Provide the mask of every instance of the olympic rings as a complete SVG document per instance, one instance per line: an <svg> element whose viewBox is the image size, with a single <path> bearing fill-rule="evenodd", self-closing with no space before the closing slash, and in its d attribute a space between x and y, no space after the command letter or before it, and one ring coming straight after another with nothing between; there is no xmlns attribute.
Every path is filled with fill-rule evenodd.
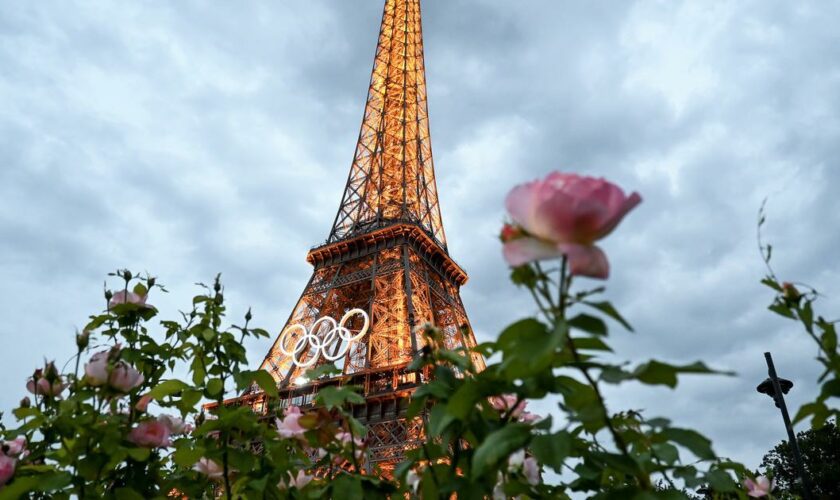
<svg viewBox="0 0 840 500"><path fill-rule="evenodd" d="M368 315L364 310L356 308L347 311L339 322L329 316L321 317L312 324L308 331L304 325L298 323L290 325L281 333L279 341L279 349L285 356L290 356L296 366L305 368L314 364L322 356L329 361L334 361L346 355L352 343L363 337L367 332L370 322ZM355 336L345 325L351 317L358 314L364 318L364 325ZM299 330L300 336L291 350L287 349L286 344L291 333ZM315 351L308 359L301 361L299 355ZM330 325L328 330L322 333L318 333L324 324ZM335 355L328 353L333 347L335 347ZM340 344L335 346L336 341Z"/></svg>

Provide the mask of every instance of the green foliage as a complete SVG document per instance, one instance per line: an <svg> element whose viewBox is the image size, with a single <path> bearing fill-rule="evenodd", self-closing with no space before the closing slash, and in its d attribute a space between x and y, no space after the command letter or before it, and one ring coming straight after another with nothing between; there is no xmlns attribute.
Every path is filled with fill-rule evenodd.
<svg viewBox="0 0 840 500"><path fill-rule="evenodd" d="M840 430L832 420L820 428L803 431L797 434L797 439L803 459L805 470L812 488L812 495L817 498L840 498L840 475L837 470L840 463ZM795 495L802 495L798 474L790 444L783 440L762 458L761 467L767 475L774 478L776 485L776 495L780 497L791 497Z"/></svg>
<svg viewBox="0 0 840 500"><path fill-rule="evenodd" d="M672 391L686 375L732 375L699 362L676 364L654 359L625 363L617 360L610 343L610 327L616 323L632 333L632 327L610 302L598 299L604 288L575 290L564 260L557 269L544 270L537 262L512 270L512 281L532 295L540 315L513 322L494 340L471 349L448 349L442 332L430 324L421 329L423 347L408 368L423 380L412 395L406 417L420 419L424 430L390 478L378 477L368 458L367 431L350 410L365 400L333 364L314 367L306 376L320 385L315 406L302 411L280 403L277 383L267 372L248 369L244 341L268 336L267 330L250 327L250 310L240 326L226 324L226 303L219 277L200 291L179 321L164 320L155 328L158 311L145 300L165 291L153 278L122 270L111 274L120 284L105 297L113 302L106 311L92 316L77 340L78 349L73 371L57 375L49 365L34 375L67 385L60 397L42 394L12 411L19 423L3 432L3 454L13 454L12 439L24 436L29 454L15 456L15 475L0 491L0 498L161 498L175 491L189 498L392 498L404 496L436 498L686 498L701 488L707 498L745 498L741 482L750 473L741 465L716 456L711 441L699 432L635 410L610 408L601 386L630 382ZM820 396L800 408L795 418L829 430L803 435L804 446L816 450L808 468L817 477L822 463L836 463L836 428L829 421L839 413L831 400L840 396L840 359L835 324L815 312L816 291L801 292L775 278L772 272L763 282L776 294L770 310L799 324L818 346L822 368ZM170 442L149 443L135 436L143 427L166 421L161 414L191 422L191 432L169 423ZM764 466L781 481L792 470L784 443L765 458ZM269 395L268 415L261 415L229 399L241 395ZM555 417L541 418L528 412L526 402L543 399L557 402ZM127 389L111 382L110 375L128 367L142 375ZM94 356L103 356L106 381L83 373ZM113 300L121 290L126 298L129 291L144 300ZM541 477L550 469L556 476L550 484ZM761 251L769 265L770 249ZM484 367L483 359L499 360Z"/></svg>

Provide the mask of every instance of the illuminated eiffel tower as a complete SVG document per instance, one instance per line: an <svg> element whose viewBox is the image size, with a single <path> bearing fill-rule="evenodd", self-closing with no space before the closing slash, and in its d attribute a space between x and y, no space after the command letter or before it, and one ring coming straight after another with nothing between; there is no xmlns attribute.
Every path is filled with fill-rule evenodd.
<svg viewBox="0 0 840 500"><path fill-rule="evenodd" d="M430 322L442 330L447 348L472 347L476 344L458 289L468 280L465 271L449 256L439 206L430 138L421 21L420 0L386 0L361 129L347 183L334 223L325 243L310 250L306 259L315 269L290 317L261 366L276 378L281 396L280 407L311 405L318 390L335 383L361 386L366 403L353 409L354 415L367 425L372 462L388 471L422 433L422 422L405 420L404 414L411 392L428 379L428 374L406 370L408 365L424 344L416 327ZM307 371L331 360L343 375L309 381ZM268 405L264 395L256 392L246 397L257 410ZM475 353L473 361L483 368L483 360Z"/></svg>

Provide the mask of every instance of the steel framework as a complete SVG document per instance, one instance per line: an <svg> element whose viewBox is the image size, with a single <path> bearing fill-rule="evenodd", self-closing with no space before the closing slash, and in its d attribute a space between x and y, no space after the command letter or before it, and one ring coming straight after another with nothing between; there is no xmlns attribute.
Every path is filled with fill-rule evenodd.
<svg viewBox="0 0 840 500"><path fill-rule="evenodd" d="M331 383L353 383L363 388L367 403L353 411L367 426L372 453L369 461L387 472L420 437L422 422L405 420L404 413L410 393L428 378L428 374L407 372L406 367L424 343L416 327L430 322L442 330L447 347L474 347L475 341L458 289L468 280L464 270L449 256L440 213L429 130L420 7L420 0L386 0L360 134L346 187L331 231L325 243L310 250L306 258L315 269L284 328L297 323L309 329L322 317L340 318L348 310L359 308L367 312L371 324L366 336L350 345L346 355L335 363L342 371L342 376L328 380L309 380L305 374L325 361L321 359L305 369L282 352L279 335L261 366L275 377L282 394L279 406L311 405L319 388ZM240 399L259 411L269 404L258 391ZM302 334L286 336L285 351L289 352ZM329 325L320 323L311 334L323 337ZM484 360L475 353L474 362L482 368ZM359 317L349 327L359 329ZM303 359L316 353L300 352Z"/></svg>

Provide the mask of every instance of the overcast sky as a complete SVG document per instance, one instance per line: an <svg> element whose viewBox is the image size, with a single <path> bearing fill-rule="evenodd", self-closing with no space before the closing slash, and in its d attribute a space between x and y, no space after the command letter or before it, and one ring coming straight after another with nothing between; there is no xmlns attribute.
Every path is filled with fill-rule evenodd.
<svg viewBox="0 0 840 500"><path fill-rule="evenodd" d="M775 264L782 279L807 281L825 293L822 305L826 317L840 316L840 273L837 268L840 170L840 4L778 1L573 2L550 0L425 0L423 13L432 133L442 211L451 254L472 276L461 292L479 340L493 339L506 324L535 310L525 295L510 285L496 236L503 217L503 198L511 186L557 169L607 177L645 200L603 245L613 266L607 295L636 327L636 335L614 330L616 345L625 358L637 362L653 357L681 363L701 359L739 375L689 379L675 391L629 386L610 392L611 410L640 409L697 427L713 438L717 452L756 466L762 454L785 436L778 410L753 388L767 375L762 352L772 350L780 374L796 382L789 399L792 408L815 393L816 349L799 329L764 310L772 295L758 283L764 271L755 243L756 211L769 196L767 238L775 245ZM209 281L221 271L236 320L252 305L256 323L277 334L311 273L304 257L310 247L325 240L341 196L358 135L383 0L308 0L295 2L0 2L0 339L0 409L10 409L24 394L25 377L46 358L63 363L74 353L74 333L101 307L104 274L121 266L156 274L172 293L149 298L169 319L188 306L196 281ZM248 344L255 367L272 340Z"/></svg>

